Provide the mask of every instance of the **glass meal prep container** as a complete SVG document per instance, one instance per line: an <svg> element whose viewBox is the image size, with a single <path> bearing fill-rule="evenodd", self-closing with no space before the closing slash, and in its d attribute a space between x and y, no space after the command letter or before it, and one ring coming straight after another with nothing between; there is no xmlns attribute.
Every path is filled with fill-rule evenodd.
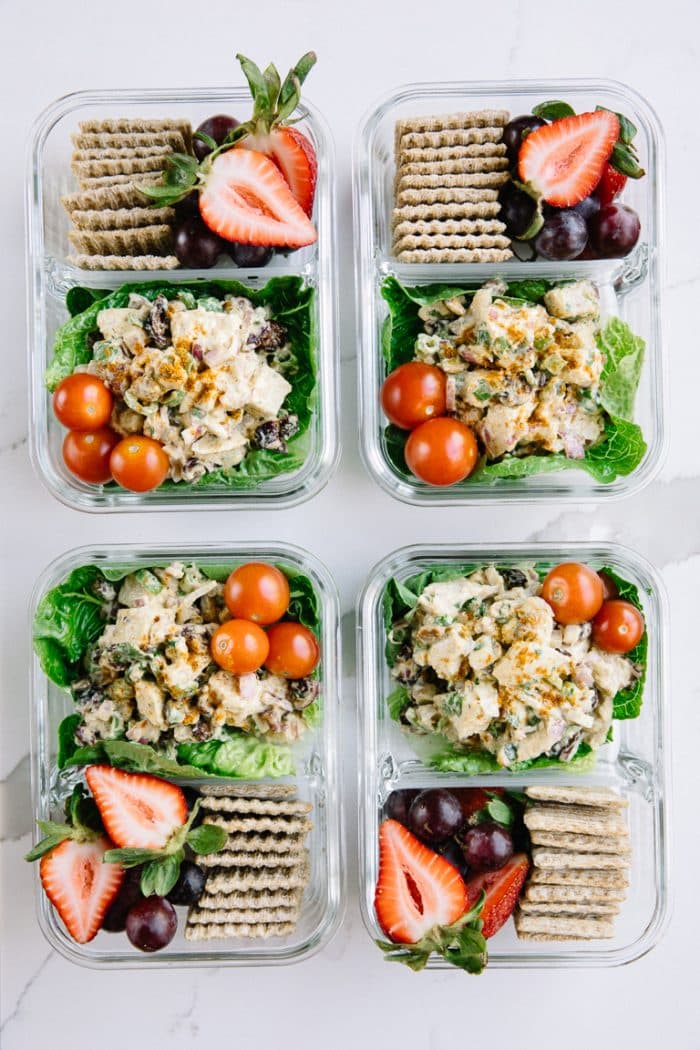
<svg viewBox="0 0 700 1050"><path fill-rule="evenodd" d="M630 886L617 918L614 939L545 943L518 939L511 919L489 942L489 967L525 968L536 967L613 966L635 961L655 946L663 934L669 914L668 744L667 721L668 688L665 668L667 605L664 587L655 571L640 555L620 545L605 543L570 544L440 545L405 547L385 558L374 568L358 601L358 691L359 719L358 750L360 811L359 824L360 904L366 928L373 939L385 939L374 913L374 895L378 872L378 831L386 798L396 788L459 787L506 787L518 790L533 784L603 786L617 790L629 800L628 815L631 839ZM630 721L614 721L613 741L600 748L593 772L576 773L565 766L470 776L432 770L412 745L408 734L390 717L386 700L394 686L384 654L385 636L381 605L387 581L393 576L401 582L429 567L467 564L475 568L490 562L506 567L531 562L556 564L568 560L581 561L595 568L610 567L639 588L649 640L647 672L641 716ZM428 965L432 968L453 968L433 954Z"/></svg>
<svg viewBox="0 0 700 1050"><path fill-rule="evenodd" d="M30 392L30 450L36 470L53 495L73 508L91 511L131 511L197 508L217 509L293 506L311 497L325 485L338 460L337 393L336 217L334 187L334 145L328 125L318 110L304 102L295 112L305 133L312 139L319 160L313 217L319 235L316 244L284 255L277 252L265 268L239 268L223 256L213 268L146 271L92 271L75 267L68 262L70 221L59 199L78 188L71 171L71 136L81 120L117 117L180 118L189 120L193 128L212 113L229 112L246 116L253 105L247 88L82 91L67 96L51 104L36 120L31 134L26 189ZM233 279L259 290L270 278L294 274L314 290L312 321L317 371L317 392L305 461L299 469L264 480L252 489L233 489L220 485L203 487L179 483L176 488L138 494L115 487L86 484L67 471L60 452L65 431L54 417L44 379L57 329L70 317L65 304L66 292L77 286L114 290L126 283L149 282L190 283L197 280Z"/></svg>
<svg viewBox="0 0 700 1050"><path fill-rule="evenodd" d="M370 473L385 490L402 501L416 505L463 505L492 501L560 500L581 502L619 497L638 491L654 477L663 462L666 445L665 359L662 341L661 286L665 278L663 251L664 145L658 118L645 100L630 88L614 81L563 78L555 81L523 80L411 84L394 90L383 97L361 122L355 142L354 197L356 252L356 303L360 350L359 407L363 459ZM424 286L437 283L474 290L486 281L500 276L507 282L536 277L551 280L590 279L599 287L602 319L617 315L646 341L646 351L633 419L640 425L647 445L645 457L634 472L604 485L575 467L527 477L466 482L438 489L398 470L387 453L386 422L378 397L386 371L382 353L383 330L390 312L381 295L382 282L391 274L405 286ZM494 108L508 110L512 118L530 112L535 105L549 99L566 99L579 114L600 105L628 116L639 129L635 140L646 175L638 180L629 179L621 199L636 209L641 221L641 237L632 252L622 259L523 262L515 258L499 263L404 263L391 255L391 217L394 193L394 130L397 119Z"/></svg>
<svg viewBox="0 0 700 1050"><path fill-rule="evenodd" d="M258 780L254 783L295 783L299 797L312 803L313 828L307 841L311 871L295 932L283 938L188 941L184 935L184 912L180 911L177 935L165 949L150 954L133 949L125 935L100 931L92 942L80 945L71 939L42 889L37 864L25 874L35 879L37 914L41 930L51 946L70 961L93 968L148 968L165 966L277 965L305 960L327 944L340 926L345 906L344 845L340 788L340 645L338 596L332 577L324 565L306 551L288 544L241 543L231 547L220 544L137 545L82 547L60 556L47 567L35 585L30 614L30 625L41 597L78 566L95 565L101 568L146 568L177 560L198 565L235 566L247 560L267 560L304 573L312 582L319 600L321 660L320 667L322 718L292 747L297 776ZM35 653L31 665L31 761L34 818L63 821L63 802L83 776L77 767L57 770L57 729L62 719L74 709L70 694L52 683L43 672ZM196 788L202 780L172 778L174 782ZM206 783L246 783L219 778Z"/></svg>

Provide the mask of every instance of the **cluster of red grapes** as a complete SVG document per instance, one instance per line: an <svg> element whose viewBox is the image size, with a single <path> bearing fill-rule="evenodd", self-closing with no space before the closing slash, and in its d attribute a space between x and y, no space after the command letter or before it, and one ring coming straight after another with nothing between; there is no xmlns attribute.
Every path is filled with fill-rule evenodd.
<svg viewBox="0 0 700 1050"><path fill-rule="evenodd" d="M212 268L222 254L227 254L239 268L265 267L273 257L274 249L269 246L235 243L226 241L208 228L200 216L198 191L194 191L174 206L178 220L174 232L174 250L182 266L194 269ZM222 144L229 132L239 125L237 118L220 114L209 118L199 125L196 131L205 134L218 145ZM195 155L200 162L211 152L211 147L201 139L193 138L193 148Z"/></svg>
<svg viewBox="0 0 700 1050"><path fill-rule="evenodd" d="M398 821L406 827L422 842L440 854L457 869L464 879L481 872L497 870L507 863L521 843L513 841L524 833L521 827L510 828L489 818L485 808L489 801L489 795L480 788L467 788L411 790L396 790L390 794L385 805L385 816Z"/></svg>
<svg viewBox="0 0 700 1050"><path fill-rule="evenodd" d="M599 186L588 196L570 209L543 205L544 224L532 243L536 256L549 260L617 258L626 256L636 245L640 232L640 221L636 212L630 207L615 200L602 199ZM519 240L532 224L537 208L536 201L527 193L508 181L499 193L501 208L499 216L505 224L508 235L514 240ZM545 125L546 121L536 116L526 115L512 120L504 129L503 138L511 168L516 169L521 143L525 134Z"/></svg>

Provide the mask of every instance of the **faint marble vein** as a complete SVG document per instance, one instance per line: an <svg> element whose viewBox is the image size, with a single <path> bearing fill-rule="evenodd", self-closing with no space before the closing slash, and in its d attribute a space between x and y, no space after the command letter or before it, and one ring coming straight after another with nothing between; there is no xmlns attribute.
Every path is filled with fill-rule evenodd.
<svg viewBox="0 0 700 1050"><path fill-rule="evenodd" d="M199 1033L199 1024L192 1018L198 1003L199 991L197 984L194 984L192 988L192 997L189 1006L183 1011L176 1013L170 1026L169 1031L171 1035L179 1034L183 1025L188 1022L188 1035L195 1038Z"/></svg>
<svg viewBox="0 0 700 1050"><path fill-rule="evenodd" d="M0 446L0 454L7 452L13 452L26 445L28 441L27 435L25 435L20 438L13 441L5 445Z"/></svg>
<svg viewBox="0 0 700 1050"><path fill-rule="evenodd" d="M16 1001L15 1008L5 1019L0 1026L0 1033L4 1033L8 1025L20 1014L24 1001L34 984L39 978L53 957L53 952L49 952L44 958L40 965L26 983ZM10 1046L6 1046L4 1050L10 1050Z"/></svg>

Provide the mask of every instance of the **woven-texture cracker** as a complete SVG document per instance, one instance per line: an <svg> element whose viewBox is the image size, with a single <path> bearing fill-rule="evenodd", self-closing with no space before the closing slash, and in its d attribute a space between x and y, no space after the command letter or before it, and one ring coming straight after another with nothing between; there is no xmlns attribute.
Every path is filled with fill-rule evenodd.
<svg viewBox="0 0 700 1050"><path fill-rule="evenodd" d="M600 807L610 806L625 809L628 805L628 801L611 789L605 788L571 787L562 787L546 785L532 785L525 789L526 796L531 799L543 801L549 801L561 804L588 805Z"/></svg>
<svg viewBox="0 0 700 1050"><path fill-rule="evenodd" d="M187 924L185 928L185 938L191 941L237 938L248 938L265 939L277 936L287 936L293 933L296 927L296 923L274 923L232 924L228 923L211 925L197 924Z"/></svg>
<svg viewBox="0 0 700 1050"><path fill-rule="evenodd" d="M180 263L177 257L173 255L158 256L154 255L136 256L104 255L72 254L67 257L69 264L79 268L89 270L147 271L166 270L173 270L179 267Z"/></svg>
<svg viewBox="0 0 700 1050"><path fill-rule="evenodd" d="M71 213L71 218L75 227L80 230L98 230L131 229L153 225L172 225L175 220L175 210L169 207L161 208L133 207L134 208L92 210L84 211L76 210Z"/></svg>

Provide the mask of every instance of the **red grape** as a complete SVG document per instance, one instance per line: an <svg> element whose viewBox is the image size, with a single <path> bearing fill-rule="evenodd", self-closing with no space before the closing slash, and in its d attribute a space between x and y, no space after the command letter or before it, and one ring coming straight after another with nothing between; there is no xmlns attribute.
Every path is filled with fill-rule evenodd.
<svg viewBox="0 0 700 1050"><path fill-rule="evenodd" d="M533 115L525 115L512 119L503 129L502 141L506 146L507 158L511 167L516 164L524 133L532 131L545 125L546 121Z"/></svg>
<svg viewBox="0 0 700 1050"><path fill-rule="evenodd" d="M188 860L181 861L179 876L176 883L167 895L167 899L174 905L191 905L196 903L204 892L205 878L204 870L195 863Z"/></svg>
<svg viewBox="0 0 700 1050"><path fill-rule="evenodd" d="M588 234L585 220L581 215L571 209L565 209L558 211L546 219L543 227L535 240L535 247L539 255L546 259L553 260L567 260L575 258L583 251L586 245Z"/></svg>
<svg viewBox="0 0 700 1050"><path fill-rule="evenodd" d="M434 789L420 792L411 804L408 815L408 827L419 839L434 846L444 842L458 831L464 822L461 804L454 794L445 789Z"/></svg>
<svg viewBox="0 0 700 1050"><path fill-rule="evenodd" d="M636 212L627 205L616 203L611 203L601 208L598 214L590 222L591 241L601 256L613 258L622 257L626 255L633 249L637 242L640 234L640 221Z"/></svg>
<svg viewBox="0 0 700 1050"><path fill-rule="evenodd" d="M496 869L501 867L510 859L514 851L513 843L510 833L501 825L489 821L470 828L464 835L462 839L462 847L465 860L470 867L479 871Z"/></svg>
<svg viewBox="0 0 700 1050"><path fill-rule="evenodd" d="M507 235L516 239L522 236L531 224L536 210L536 203L527 193L514 187L511 183L506 183L500 192L499 197L500 206L499 219L505 223Z"/></svg>
<svg viewBox="0 0 700 1050"><path fill-rule="evenodd" d="M116 897L109 906L102 924L102 929L108 932L123 932L126 928L127 916L132 907L144 899L140 889L141 867L127 869L124 880Z"/></svg>
<svg viewBox="0 0 700 1050"><path fill-rule="evenodd" d="M144 899L131 908L126 919L126 931L128 939L137 949L147 952L157 951L167 946L174 937L177 927L177 917L173 905L165 898L153 895Z"/></svg>
<svg viewBox="0 0 700 1050"><path fill-rule="evenodd" d="M212 267L216 262L223 249L223 241L207 227L201 218L192 217L182 221L175 229L174 241L175 253L183 266L196 269Z"/></svg>
<svg viewBox="0 0 700 1050"><path fill-rule="evenodd" d="M205 120L196 128L196 132L202 132L215 141L217 145L221 145L229 132L239 125L239 121L234 117L222 114L218 114ZM192 144L194 154L200 162L211 152L211 148L201 140L194 138Z"/></svg>
<svg viewBox="0 0 700 1050"><path fill-rule="evenodd" d="M391 792L386 801L384 809L386 817L397 821L405 826L408 826L408 812L413 801L420 792L415 789L402 789Z"/></svg>
<svg viewBox="0 0 700 1050"><path fill-rule="evenodd" d="M262 267L267 265L273 257L274 252L273 248L261 245L251 245L234 242L226 245L226 249L235 263L239 267Z"/></svg>

